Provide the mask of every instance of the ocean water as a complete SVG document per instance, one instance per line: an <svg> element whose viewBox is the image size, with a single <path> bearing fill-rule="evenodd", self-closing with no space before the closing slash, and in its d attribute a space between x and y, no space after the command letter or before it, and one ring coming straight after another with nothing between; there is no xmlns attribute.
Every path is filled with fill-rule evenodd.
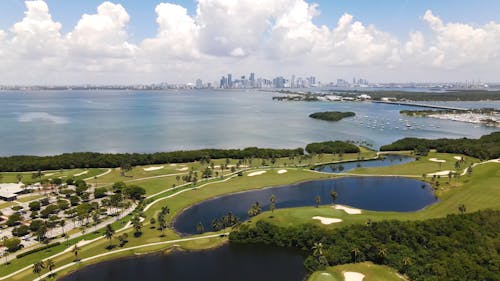
<svg viewBox="0 0 500 281"><path fill-rule="evenodd" d="M398 112L403 109L418 109L413 107L378 104L366 102L281 102L272 100L273 93L257 91L177 90L163 91L52 91L0 92L0 155L50 155L68 152L85 151L108 152L150 152L210 148L241 148L251 146L278 148L288 148L303 147L310 142L330 140L351 140L366 141L377 147L407 136L431 138L447 137L451 138L466 137L478 137L499 129L458 122L425 118L402 117ZM336 122L329 122L308 118L309 113L328 110L351 111L357 113L355 117ZM500 102L452 102L453 106L474 107L500 107Z"/></svg>

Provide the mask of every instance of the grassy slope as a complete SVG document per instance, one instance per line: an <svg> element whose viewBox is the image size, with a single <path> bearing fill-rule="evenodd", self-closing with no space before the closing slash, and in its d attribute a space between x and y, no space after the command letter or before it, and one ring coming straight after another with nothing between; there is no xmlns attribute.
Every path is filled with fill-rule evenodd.
<svg viewBox="0 0 500 281"><path fill-rule="evenodd" d="M79 179L89 178L100 174L106 171L106 169L70 169L66 170L59 171L61 170L51 171L43 171L42 174L43 174L42 179L50 179L60 177L64 179L68 178ZM26 183L30 183L38 180L32 179L33 172L23 172L19 173L15 172L3 172L5 173L0 173L1 177L0 178L0 183L10 183L17 182L17 175L22 175L22 181ZM77 177L73 176L76 174L79 174L86 171L88 171L87 173Z"/></svg>
<svg viewBox="0 0 500 281"><path fill-rule="evenodd" d="M308 281L344 281L343 272L357 272L361 273L365 275L364 281L399 281L404 280L398 276L396 271L390 267L377 265L368 262L362 263L341 265L327 268L323 271L319 271L315 272L309 277Z"/></svg>

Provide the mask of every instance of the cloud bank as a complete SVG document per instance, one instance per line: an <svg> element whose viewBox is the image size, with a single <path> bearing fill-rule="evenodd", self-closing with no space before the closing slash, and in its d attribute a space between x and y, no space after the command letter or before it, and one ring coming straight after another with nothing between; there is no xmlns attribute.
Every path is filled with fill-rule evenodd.
<svg viewBox="0 0 500 281"><path fill-rule="evenodd" d="M407 39L403 40L371 24L358 21L349 13L343 14L334 26L317 25L314 21L321 11L318 5L301 0L198 0L195 14L190 15L185 7L170 3L159 3L155 9L158 28L156 36L132 43L128 29L130 16L122 5L110 2L101 3L93 14L83 14L72 30L63 35L61 23L53 20L48 6L43 0L25 1L25 17L7 30L0 30L0 84L145 83L166 81L171 82L189 82L199 77L214 80L226 72L241 73L255 72L262 76L283 75L316 75L327 82L342 76L354 74L381 81L450 80L457 80L468 77L494 80L500 64L500 24L492 22L482 25L446 22L429 10L421 18L428 29L410 32Z"/></svg>

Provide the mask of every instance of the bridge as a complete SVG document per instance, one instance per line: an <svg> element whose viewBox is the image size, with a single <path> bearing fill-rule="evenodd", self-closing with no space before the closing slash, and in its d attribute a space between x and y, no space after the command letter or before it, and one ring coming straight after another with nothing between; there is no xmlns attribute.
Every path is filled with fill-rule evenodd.
<svg viewBox="0 0 500 281"><path fill-rule="evenodd" d="M418 107L447 110L459 110L464 111L469 110L471 109L455 107L447 106L435 105L416 103L411 102L395 101L371 101L374 103L380 103L387 104L400 105Z"/></svg>

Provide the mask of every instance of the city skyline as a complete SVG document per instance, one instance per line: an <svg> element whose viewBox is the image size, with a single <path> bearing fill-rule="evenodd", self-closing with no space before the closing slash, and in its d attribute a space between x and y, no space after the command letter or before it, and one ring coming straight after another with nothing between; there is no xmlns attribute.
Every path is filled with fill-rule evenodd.
<svg viewBox="0 0 500 281"><path fill-rule="evenodd" d="M466 81L484 81L497 82L495 70L500 67L500 29L499 16L491 12L498 4L486 4L463 0L458 2L442 1L438 4L413 1L380 3L376 5L367 1L321 1L287 0L231 1L223 0L175 1L168 3L153 1L136 2L128 0L105 2L96 0L79 2L75 5L52 0L30 1L5 1L0 4L0 60L0 85L145 84L166 81L173 83L192 83L198 79L215 82L229 69L234 69L234 73L261 73L262 77L273 77L277 73L284 77L306 77L312 73L321 81L333 82L340 77L365 77L371 81L385 82ZM376 9L377 17L370 16L370 9ZM380 13L385 15L393 13L394 17L380 17Z"/></svg>

